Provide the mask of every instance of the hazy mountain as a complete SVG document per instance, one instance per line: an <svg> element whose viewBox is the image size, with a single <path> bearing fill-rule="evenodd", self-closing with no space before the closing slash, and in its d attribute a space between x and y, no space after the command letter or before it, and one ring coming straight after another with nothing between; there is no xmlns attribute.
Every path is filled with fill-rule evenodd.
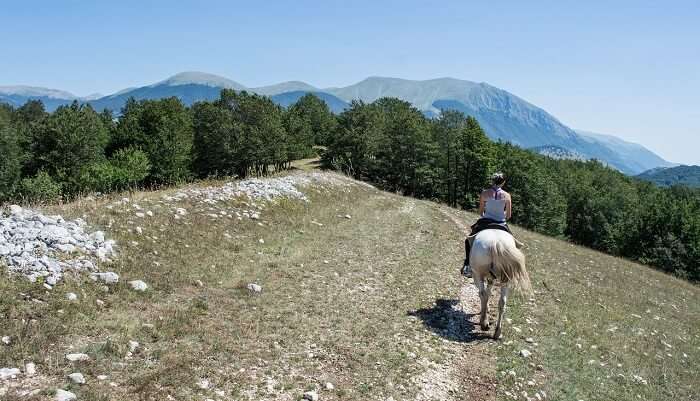
<svg viewBox="0 0 700 401"><path fill-rule="evenodd" d="M42 100L50 112L60 105L77 100L89 103L97 110L108 109L118 112L130 97L140 100L176 96L189 106L197 101L218 99L221 88L244 90L268 96L285 108L307 93L313 93L325 101L334 112L338 113L345 109L352 100L371 102L382 97L396 97L409 102L419 109L429 118L436 118L442 109L455 109L475 117L490 137L495 140L510 142L525 148L538 148L553 154L568 154L586 159L595 158L628 174L636 174L654 167L672 165L644 147L609 136L573 130L542 109L506 91L487 84L449 78L443 78L420 81L380 77L371 77L348 87L319 89L301 81L291 81L262 87L250 88L224 77L200 72L183 72L157 83L147 86L125 89L114 94L96 99L75 97L71 93L41 88L21 87L0 87L0 100L18 106L31 99Z"/></svg>
<svg viewBox="0 0 700 401"><path fill-rule="evenodd" d="M69 92L53 89L28 86L0 86L0 102L7 103L15 107L19 107L31 100L41 100L46 109L51 111L62 105L69 104L79 98Z"/></svg>
<svg viewBox="0 0 700 401"><path fill-rule="evenodd" d="M198 101L219 99L220 90L224 88L244 91L246 87L234 81L217 75L199 72L182 72L157 83L147 86L122 90L112 95L100 98L89 102L96 110L109 109L115 112L119 111L128 99L132 97L137 100L159 99L169 97L178 97L185 105L190 105Z"/></svg>
<svg viewBox="0 0 700 401"><path fill-rule="evenodd" d="M149 87L158 87L167 86L172 87L183 86L200 85L218 88L224 88L238 90L242 90L247 89L242 85L229 79L217 75L201 72L189 71L185 72L179 73L165 80L152 85Z"/></svg>
<svg viewBox="0 0 700 401"><path fill-rule="evenodd" d="M684 185L692 187L700 187L700 166L695 166L679 165L681 166L669 167L663 167L651 169L640 174L637 177L644 180L652 182L660 186Z"/></svg>
<svg viewBox="0 0 700 401"><path fill-rule="evenodd" d="M319 92L319 89L308 84L304 82L298 81L290 81L281 83L267 86L252 88L251 87L250 91L257 93L261 95L271 96L281 94L281 93L296 92L302 91L303 92Z"/></svg>

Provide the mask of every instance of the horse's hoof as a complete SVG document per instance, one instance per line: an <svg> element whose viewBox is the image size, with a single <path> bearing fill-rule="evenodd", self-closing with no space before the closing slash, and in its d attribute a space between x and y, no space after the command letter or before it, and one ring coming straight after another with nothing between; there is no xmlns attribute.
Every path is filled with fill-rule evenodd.
<svg viewBox="0 0 700 401"><path fill-rule="evenodd" d="M495 340L499 340L501 337L501 331L500 329L496 329L494 333L493 338Z"/></svg>
<svg viewBox="0 0 700 401"><path fill-rule="evenodd" d="M482 324L480 325L483 332L484 331L488 331L490 327L490 325L488 324Z"/></svg>

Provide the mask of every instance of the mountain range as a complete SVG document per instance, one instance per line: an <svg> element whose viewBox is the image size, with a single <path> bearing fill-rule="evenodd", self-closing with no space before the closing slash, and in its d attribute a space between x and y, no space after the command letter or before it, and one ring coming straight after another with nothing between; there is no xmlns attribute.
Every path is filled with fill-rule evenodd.
<svg viewBox="0 0 700 401"><path fill-rule="evenodd" d="M450 78L442 78L427 80L412 80L384 77L371 77L347 87L319 88L300 81L290 81L262 87L249 87L221 76L198 72L183 72L151 85L123 90L107 96L78 97L65 91L23 86L12 86L0 87L0 101L19 106L32 99L41 100L49 112L61 105L77 101L91 104L96 110L109 109L117 113L131 96L137 100L176 96L189 106L196 101L217 99L222 88L248 91L268 96L278 104L286 107L292 104L305 94L312 93L325 101L334 113L340 113L354 100L371 102L382 97L395 97L409 102L429 117L437 117L443 109L454 109L475 117L488 135L494 140L508 142L551 156L581 159L596 159L627 174L634 175L656 167L667 167L676 165L667 161L640 145L624 141L613 136L592 133L569 128L544 110L504 90L488 84Z"/></svg>

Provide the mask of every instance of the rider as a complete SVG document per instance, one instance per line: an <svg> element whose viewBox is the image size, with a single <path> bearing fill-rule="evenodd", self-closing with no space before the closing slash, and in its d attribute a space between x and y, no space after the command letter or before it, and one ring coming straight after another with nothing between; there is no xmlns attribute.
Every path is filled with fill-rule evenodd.
<svg viewBox="0 0 700 401"><path fill-rule="evenodd" d="M479 232L486 229L500 229L512 233L506 222L511 216L511 198L510 194L502 189L506 181L503 173L496 173L491 177L492 187L481 192L480 198L479 213L480 217L475 224L471 226L471 232L465 242L465 246L466 256L462 270L462 274L471 278L471 269L469 265L469 259L471 243L470 239Z"/></svg>

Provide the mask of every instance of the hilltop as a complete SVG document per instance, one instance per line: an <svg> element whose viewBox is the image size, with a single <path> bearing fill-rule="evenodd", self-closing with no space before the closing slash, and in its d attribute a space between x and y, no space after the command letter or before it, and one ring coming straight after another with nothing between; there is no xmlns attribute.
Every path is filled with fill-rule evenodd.
<svg viewBox="0 0 700 401"><path fill-rule="evenodd" d="M97 261L94 270L118 274L118 283L95 282L85 273L66 271L54 286L5 273L0 281L0 334L8 339L0 356L0 368L18 368L0 379L0 394L11 399L27 393L40 400L51 399L54 388L70 391L82 400L126 398L196 400L299 400L305 391L315 391L322 400L483 400L538 399L573 399L658 400L698 398L696 367L700 361L700 290L695 286L646 267L516 228L515 232L527 245L525 251L536 294L533 299L511 298L502 342L494 342L475 327L476 293L457 273L461 264L464 229L476 216L434 203L403 197L336 174L300 171L271 179L236 181L208 181L152 192L135 192L79 199L72 203L41 208L45 216L60 214L68 222L84 219L85 236L102 230L106 241L115 240L112 261ZM86 384L72 384L67 374L82 373ZM524 348L532 353L526 359L519 354Z"/></svg>
<svg viewBox="0 0 700 401"><path fill-rule="evenodd" d="M640 145L629 143L614 137L574 130L543 109L503 89L488 84L446 77L426 80L411 80L388 77L370 77L359 82L345 87L319 88L301 81L291 81L259 87L250 87L224 77L204 72L189 71L180 73L156 83L122 90L116 93L96 99L92 97L80 98L70 94L55 90L37 88L32 92L21 90L0 92L0 100L18 107L28 100L42 100L49 111L76 100L91 104L98 112L106 108L117 114L130 97L138 100L177 97L187 106L199 101L217 99L221 89L243 90L271 97L279 105L287 107L307 93L312 93L325 101L334 113L339 113L346 109L353 100L372 102L382 97L395 97L408 102L430 117L437 117L442 110L457 110L476 118L487 134L493 140L513 143L524 148L556 147L585 159L597 159L627 174L634 175L655 167L673 165Z"/></svg>
<svg viewBox="0 0 700 401"><path fill-rule="evenodd" d="M691 187L700 187L700 166L690 166L682 165L674 167L652 169L636 176L638 178L655 183L657 185L666 187L676 185L683 185Z"/></svg>

